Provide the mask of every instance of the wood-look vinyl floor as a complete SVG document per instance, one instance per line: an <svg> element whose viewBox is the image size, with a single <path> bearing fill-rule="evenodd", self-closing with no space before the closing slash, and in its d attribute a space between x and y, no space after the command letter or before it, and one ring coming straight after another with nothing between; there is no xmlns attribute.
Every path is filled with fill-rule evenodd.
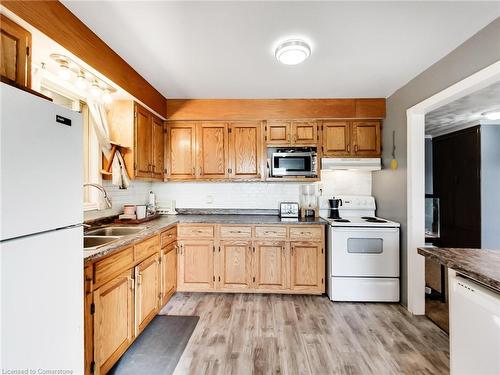
<svg viewBox="0 0 500 375"><path fill-rule="evenodd" d="M259 374L449 374L449 337L425 316L414 317L398 304L332 303L327 297L317 296L243 294L176 293L162 310L160 314L177 315L200 315L200 320L177 366L175 374L233 374L238 375Z"/></svg>

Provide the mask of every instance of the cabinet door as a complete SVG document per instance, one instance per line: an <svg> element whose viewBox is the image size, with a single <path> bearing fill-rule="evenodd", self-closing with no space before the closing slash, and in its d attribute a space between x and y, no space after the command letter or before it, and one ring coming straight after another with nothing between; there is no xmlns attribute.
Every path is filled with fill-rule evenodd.
<svg viewBox="0 0 500 375"><path fill-rule="evenodd" d="M152 146L151 142L152 138L152 133L151 114L144 108L136 104L135 111L135 146L134 150L135 154L135 177L144 177L146 178L151 177L152 165Z"/></svg>
<svg viewBox="0 0 500 375"><path fill-rule="evenodd" d="M229 142L230 178L261 178L261 161L262 153L261 122L239 122L229 124Z"/></svg>
<svg viewBox="0 0 500 375"><path fill-rule="evenodd" d="M160 285L159 278L159 265L158 254L155 254L139 264L135 267L136 289L135 298L136 296L136 336L140 333L154 317L158 313L159 299L159 290Z"/></svg>
<svg viewBox="0 0 500 375"><path fill-rule="evenodd" d="M257 289L285 289L287 285L286 280L286 261L285 242L279 241L264 241L255 243L255 252L253 264L254 266L254 278L255 276L254 287Z"/></svg>
<svg viewBox="0 0 500 375"><path fill-rule="evenodd" d="M291 125L290 121L267 121L266 129L267 127L266 136L266 140L267 144L278 145L286 145L290 144L291 140Z"/></svg>
<svg viewBox="0 0 500 375"><path fill-rule="evenodd" d="M227 162L228 158L227 124L222 122L202 122L198 128L198 140L197 144L198 150L198 169L197 173L199 178L223 178L227 176L228 170Z"/></svg>
<svg viewBox="0 0 500 375"><path fill-rule="evenodd" d="M156 117L157 116L152 116L152 177L159 180L163 180L164 172L164 128L163 121Z"/></svg>
<svg viewBox="0 0 500 375"><path fill-rule="evenodd" d="M292 144L297 145L316 145L318 142L317 125L316 121L293 121L292 126Z"/></svg>
<svg viewBox="0 0 500 375"><path fill-rule="evenodd" d="M1 34L0 51L0 75L20 85L31 88L31 34L26 30L0 13L0 30Z"/></svg>
<svg viewBox="0 0 500 375"><path fill-rule="evenodd" d="M134 320L133 281L130 270L113 279L96 290L94 292L95 313L94 318L94 358L96 365L96 374L103 374L107 372L126 350L132 341L134 336Z"/></svg>
<svg viewBox="0 0 500 375"><path fill-rule="evenodd" d="M84 268L84 371L85 375L88 375L92 373L92 362L94 361L93 350L93 338L94 334L93 329L93 320L92 311L93 295L92 291L93 287L92 285L93 279L93 266L88 266Z"/></svg>
<svg viewBox="0 0 500 375"><path fill-rule="evenodd" d="M249 289L252 285L252 270L251 266L252 250L252 246L250 241L223 241L220 243L219 262L219 266L220 274L218 280L220 289L227 289L231 290L240 289Z"/></svg>
<svg viewBox="0 0 500 375"><path fill-rule="evenodd" d="M171 122L167 124L168 143L167 147L168 163L168 177L171 179L194 179L196 175L195 166L195 152L196 148L195 143L195 123L191 122Z"/></svg>
<svg viewBox="0 0 500 375"><path fill-rule="evenodd" d="M308 291L312 293L322 293L324 290L324 255L322 243L312 242L290 242L291 266L291 289L298 291Z"/></svg>
<svg viewBox="0 0 500 375"><path fill-rule="evenodd" d="M162 302L164 306L175 291L177 275L177 245L173 243L162 250L161 271L162 281L161 288Z"/></svg>
<svg viewBox="0 0 500 375"><path fill-rule="evenodd" d="M322 136L323 156L347 156L351 154L350 137L350 124L346 121L323 121L322 126Z"/></svg>
<svg viewBox="0 0 500 375"><path fill-rule="evenodd" d="M379 157L381 152L380 125L380 121L357 121L352 123L352 141L354 154L358 156L366 156Z"/></svg>
<svg viewBox="0 0 500 375"><path fill-rule="evenodd" d="M197 291L210 290L214 288L214 283L215 279L214 272L214 252L215 250L213 241L209 240L183 240L179 242L179 247L177 289L180 291Z"/></svg>

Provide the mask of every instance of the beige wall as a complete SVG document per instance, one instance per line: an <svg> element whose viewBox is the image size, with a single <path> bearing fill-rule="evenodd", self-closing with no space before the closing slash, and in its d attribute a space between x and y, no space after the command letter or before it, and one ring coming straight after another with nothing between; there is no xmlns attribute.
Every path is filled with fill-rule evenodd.
<svg viewBox="0 0 500 375"><path fill-rule="evenodd" d="M387 113L383 128L383 163L385 169L373 175L373 194L377 199L378 215L401 223L401 262L402 266L401 275L401 303L407 305L407 274L406 269L407 253L406 244L407 222L406 186L407 176L407 128L406 110L416 104L480 70L500 60L500 17L491 23L442 59L430 67L407 84L399 89L387 99ZM396 130L396 153L399 163L399 167L395 172L388 168L391 159L393 130Z"/></svg>

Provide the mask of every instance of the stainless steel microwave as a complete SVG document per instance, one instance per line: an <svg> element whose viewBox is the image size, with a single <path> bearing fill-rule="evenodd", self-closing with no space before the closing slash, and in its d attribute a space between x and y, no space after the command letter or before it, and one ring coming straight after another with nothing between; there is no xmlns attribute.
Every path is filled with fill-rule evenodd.
<svg viewBox="0 0 500 375"><path fill-rule="evenodd" d="M279 152L275 152L272 154L271 165L271 177L290 176L294 176L315 177L318 175L317 170L317 155L316 151L303 151L286 150Z"/></svg>

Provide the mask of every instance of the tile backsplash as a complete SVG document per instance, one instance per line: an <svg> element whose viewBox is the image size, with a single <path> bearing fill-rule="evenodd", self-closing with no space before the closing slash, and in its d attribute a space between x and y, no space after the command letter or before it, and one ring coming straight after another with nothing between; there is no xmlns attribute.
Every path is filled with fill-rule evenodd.
<svg viewBox="0 0 500 375"><path fill-rule="evenodd" d="M170 182L168 183L153 183L153 190L157 195L157 200L176 200L176 207L187 208L235 208L278 209L280 201L299 201L301 183L264 183L260 182L244 183L236 182L232 183L224 182ZM323 192L320 202L321 207L327 207L327 199L339 194L360 195L371 195L371 189L372 177L371 172L349 171L322 171L322 180L318 183Z"/></svg>
<svg viewBox="0 0 500 375"><path fill-rule="evenodd" d="M149 191L154 191L157 196L157 201L175 200L178 208L211 208L278 209L280 201L299 201L300 187L303 183L296 183L230 182L154 182L132 181L130 187L125 190L120 189L105 180L104 186L112 200L113 208L108 210L94 211L85 212L85 221L120 213L125 203L141 204L147 201ZM322 190L322 195L320 199L320 206L325 209L328 205L328 199L335 195L371 195L372 189L372 173L364 171L322 171L322 181L317 183Z"/></svg>
<svg viewBox="0 0 500 375"><path fill-rule="evenodd" d="M133 180L128 189L120 189L109 181L103 181L103 185L111 199L112 203L112 207L111 209L88 211L84 212L84 220L91 220L99 218L118 214L123 211L123 205L128 203L135 204L143 204L147 202L149 193L152 189L152 183L138 180Z"/></svg>

